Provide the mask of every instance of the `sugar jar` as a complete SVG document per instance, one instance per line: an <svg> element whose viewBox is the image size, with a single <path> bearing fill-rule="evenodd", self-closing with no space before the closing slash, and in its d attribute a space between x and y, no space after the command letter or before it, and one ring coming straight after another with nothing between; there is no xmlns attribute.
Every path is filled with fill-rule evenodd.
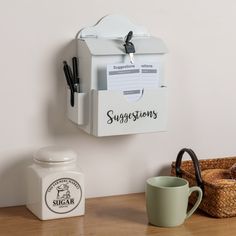
<svg viewBox="0 0 236 236"><path fill-rule="evenodd" d="M27 196L26 205L28 209L40 219L44 220L84 215L85 209L84 180L84 175L79 170L77 164L77 154L73 150L63 147L50 146L52 147L46 147L39 150L34 154L34 163L27 168Z"/></svg>

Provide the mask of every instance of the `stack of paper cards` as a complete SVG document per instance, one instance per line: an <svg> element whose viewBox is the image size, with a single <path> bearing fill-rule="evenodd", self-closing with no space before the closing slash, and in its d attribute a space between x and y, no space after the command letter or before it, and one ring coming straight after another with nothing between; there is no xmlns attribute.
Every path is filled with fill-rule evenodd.
<svg viewBox="0 0 236 236"><path fill-rule="evenodd" d="M116 90L123 91L124 95L126 95L128 100L133 101L137 100L142 94L142 88L140 80L140 67L139 65L131 64L115 64L113 65L107 65L107 89L110 90Z"/></svg>
<svg viewBox="0 0 236 236"><path fill-rule="evenodd" d="M157 63L147 63L143 64L117 64L107 65L107 90L117 90L122 91L129 101L135 101L139 99L142 95L143 89L148 88L158 88L159 86L160 75L158 65Z"/></svg>

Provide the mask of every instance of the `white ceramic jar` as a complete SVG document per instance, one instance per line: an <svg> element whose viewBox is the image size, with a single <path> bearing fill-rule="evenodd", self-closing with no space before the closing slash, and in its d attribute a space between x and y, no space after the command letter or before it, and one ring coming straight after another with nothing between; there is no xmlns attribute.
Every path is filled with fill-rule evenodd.
<svg viewBox="0 0 236 236"><path fill-rule="evenodd" d="M44 220L77 216L84 215L85 209L84 180L84 176L78 169L76 159L77 161L77 155L73 150L62 147L47 147L41 149L34 154L34 164L28 167L27 174L27 200L26 204L27 208L35 214L39 219Z"/></svg>

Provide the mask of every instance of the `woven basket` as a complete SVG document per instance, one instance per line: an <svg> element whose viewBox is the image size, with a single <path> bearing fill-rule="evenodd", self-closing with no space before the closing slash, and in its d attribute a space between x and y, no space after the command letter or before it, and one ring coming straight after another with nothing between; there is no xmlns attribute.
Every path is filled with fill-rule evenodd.
<svg viewBox="0 0 236 236"><path fill-rule="evenodd" d="M201 171L208 169L229 169L236 161L236 157L217 158L211 159L202 160L198 160L194 152L190 149L185 148L180 151L175 162L172 163L171 174L181 177L189 181L190 186L195 186L197 185L201 187L203 191L203 198L199 208L210 215L214 217L220 218L231 217L236 216L236 184L226 185L217 185L213 183L202 180L201 175ZM190 161L182 161L182 157L185 152L189 154L192 160ZM193 204L196 202L196 195L192 194L190 197L190 203Z"/></svg>

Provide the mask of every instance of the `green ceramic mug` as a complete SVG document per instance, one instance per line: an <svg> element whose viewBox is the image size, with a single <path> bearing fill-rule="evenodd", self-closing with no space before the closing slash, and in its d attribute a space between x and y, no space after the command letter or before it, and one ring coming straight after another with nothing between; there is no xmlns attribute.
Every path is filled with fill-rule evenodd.
<svg viewBox="0 0 236 236"><path fill-rule="evenodd" d="M146 202L147 212L149 223L156 226L165 227L172 227L180 225L188 218L192 215L199 205L202 199L202 191L200 187L195 186L189 188L189 184L188 181L182 178L171 176L160 176L158 177L153 177L148 179L146 185ZM187 212L188 203L188 199L192 192L198 191L198 198L195 204L189 212Z"/></svg>

